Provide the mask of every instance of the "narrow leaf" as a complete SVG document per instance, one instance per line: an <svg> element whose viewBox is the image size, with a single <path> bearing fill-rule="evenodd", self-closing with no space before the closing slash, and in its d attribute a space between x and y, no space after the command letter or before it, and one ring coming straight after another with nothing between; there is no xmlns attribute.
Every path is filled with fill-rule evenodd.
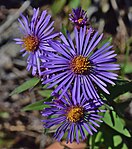
<svg viewBox="0 0 132 149"><path fill-rule="evenodd" d="M48 98L52 95L51 94L52 90L39 90L38 93L42 96Z"/></svg>
<svg viewBox="0 0 132 149"><path fill-rule="evenodd" d="M63 23L62 26L61 31L66 37L67 33L66 34L67 30L67 29L65 25Z"/></svg>
<svg viewBox="0 0 132 149"><path fill-rule="evenodd" d="M21 85L14 89L10 94L10 96L15 95L13 94L18 94L31 88L35 86L39 83L40 79L38 78L33 78L25 82Z"/></svg>
<svg viewBox="0 0 132 149"><path fill-rule="evenodd" d="M50 97L47 99L41 100L29 105L25 106L22 110L22 111L26 111L39 110L43 110L43 109L48 107L49 106L43 103L46 101L52 101L50 100L54 97Z"/></svg>
<svg viewBox="0 0 132 149"><path fill-rule="evenodd" d="M98 49L102 47L105 43L109 42L110 45L112 41L112 37L109 37L104 40L100 41L100 42L97 47L98 47Z"/></svg>

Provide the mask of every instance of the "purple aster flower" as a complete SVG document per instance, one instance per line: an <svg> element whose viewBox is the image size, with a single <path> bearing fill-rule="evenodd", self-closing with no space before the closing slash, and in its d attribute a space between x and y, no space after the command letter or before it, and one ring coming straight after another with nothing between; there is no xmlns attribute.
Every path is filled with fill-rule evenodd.
<svg viewBox="0 0 132 149"><path fill-rule="evenodd" d="M115 84L113 80L117 79L117 74L110 72L112 70L118 70L120 65L112 63L116 61L115 56L118 54L114 54L114 50L111 50L112 46L111 45L110 47L108 42L103 45L98 49L97 50L97 46L102 38L103 34L99 35L97 31L91 38L92 29L90 28L86 34L86 25L84 28L80 28L80 29L79 33L76 27L74 28L75 40L73 42L68 32L67 37L66 39L62 33L62 37L61 35L62 42L56 41L49 41L49 43L54 50L56 50L56 53L52 53L48 56L43 58L48 60L45 62L44 67L48 68L47 70L43 72L46 75L50 75L51 77L46 80L43 81L43 85L49 83L48 88L56 87L53 93L59 93L60 95L59 97L60 99L69 88L73 88L73 93L75 97L77 92L77 94L83 93L86 99L91 98L91 99L95 98L95 99L99 98L97 87L101 88L102 90L108 94L109 94L109 92L106 87L108 87L106 83ZM64 90L60 93L62 87L64 87Z"/></svg>
<svg viewBox="0 0 132 149"><path fill-rule="evenodd" d="M95 128L99 127L99 126L98 122L102 122L101 118L103 117L98 114L99 113L105 112L105 110L98 109L102 106L103 103L96 100L90 100L89 98L89 102L85 99L83 95L81 96L83 97L75 99L70 96L71 95L66 93L64 97L60 100L57 99L52 101L53 102L44 103L50 106L48 107L50 108L45 108L42 112L42 116L46 117L45 118L45 119L41 121L44 122L44 126L45 128L49 128L53 126L57 126L57 129L53 137L59 141L60 141L66 132L67 132L66 142L68 143L68 142L72 143L75 138L78 144L79 143L81 138L81 140L85 140L87 136L87 134L93 135L93 132L97 132L97 129ZM79 134L80 132L80 136L79 138Z"/></svg>
<svg viewBox="0 0 132 149"><path fill-rule="evenodd" d="M72 14L69 14L70 18L69 19L74 25L75 23L75 26L79 29L81 28L79 27L84 27L86 24L86 26L89 25L89 21L86 14L86 11L82 10L82 8L80 7L76 9L72 9Z"/></svg>
<svg viewBox="0 0 132 149"><path fill-rule="evenodd" d="M53 25L54 21L50 23L51 16L49 15L47 15L47 11L46 10L41 13L41 15L39 15L39 7L38 9L34 9L34 12L30 22L28 18L21 14L22 20L18 19L19 22L21 26L20 30L23 34L25 36L21 39L18 38L14 39L16 42L16 44L18 44L22 46L22 50L19 52L23 52L23 56L28 55L27 62L27 68L28 72L32 67L32 75L36 75L36 73L40 73L38 74L41 75L40 62L40 56L44 54L45 54L46 51L52 51L53 49L48 45L47 40L52 39L60 34L57 33L51 34L54 29Z"/></svg>

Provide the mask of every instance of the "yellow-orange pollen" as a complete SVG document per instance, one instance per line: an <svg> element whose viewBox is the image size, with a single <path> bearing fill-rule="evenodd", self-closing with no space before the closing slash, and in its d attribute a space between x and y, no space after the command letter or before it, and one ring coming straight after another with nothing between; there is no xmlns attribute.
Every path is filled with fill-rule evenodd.
<svg viewBox="0 0 132 149"><path fill-rule="evenodd" d="M31 36L26 36L28 37L24 37L23 40L24 43L23 46L27 51L32 52L35 50L36 50L37 47L39 42L37 37Z"/></svg>
<svg viewBox="0 0 132 149"><path fill-rule="evenodd" d="M68 111L67 115L67 119L72 122L76 122L80 120L83 116L84 112L83 113L83 108L81 107L73 107Z"/></svg>
<svg viewBox="0 0 132 149"><path fill-rule="evenodd" d="M90 63L87 58L80 55L81 56L77 56L72 59L74 60L72 60L70 65L73 72L77 74L82 74L89 69L90 66L91 68Z"/></svg>
<svg viewBox="0 0 132 149"><path fill-rule="evenodd" d="M78 20L79 25L83 20L83 18L81 18L79 19Z"/></svg>

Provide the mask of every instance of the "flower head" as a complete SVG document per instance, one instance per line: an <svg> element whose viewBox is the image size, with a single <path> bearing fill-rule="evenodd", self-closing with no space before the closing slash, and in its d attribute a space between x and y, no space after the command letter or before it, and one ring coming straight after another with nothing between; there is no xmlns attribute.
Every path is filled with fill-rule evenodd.
<svg viewBox="0 0 132 149"><path fill-rule="evenodd" d="M32 17L30 21L28 18L23 15L21 15L22 19L18 19L19 23L20 23L21 27L20 29L24 36L20 40L19 38L13 39L17 42L15 43L18 44L22 46L22 48L21 52L23 52L23 56L28 55L27 62L27 68L28 72L32 67L32 75L36 75L36 73L40 73L38 74L41 75L40 60L40 56L45 54L47 50L48 51L54 50L48 45L47 40L52 39L60 34L56 33L53 34L52 32L54 28L53 25L54 21L50 23L51 16L46 14L48 13L45 11L42 12L40 16L39 13L39 7L38 9L34 9L34 12Z"/></svg>
<svg viewBox="0 0 132 149"><path fill-rule="evenodd" d="M87 135L87 133L91 135L94 133L92 132L97 132L97 131L96 127L100 127L99 126L98 122L103 122L101 121L102 115L101 117L98 113L104 112L104 110L99 110L103 103L99 100L90 100L89 98L89 103L83 96L79 99L74 99L72 95L71 97L70 94L66 93L64 97L60 100L57 99L52 101L51 103L46 103L51 106L49 108L45 108L42 112L42 116L43 116L47 119L42 120L43 123L44 121L44 126L45 128L49 128L53 126L58 126L56 131L54 135L54 139L55 137L59 142L67 131L67 134L66 141L72 143L75 138L78 144L81 138L81 140L82 140L86 139ZM86 130L84 133L84 129ZM80 136L79 138L79 134L80 132Z"/></svg>
<svg viewBox="0 0 132 149"><path fill-rule="evenodd" d="M112 81L117 78L117 74L110 72L112 70L118 70L120 65L116 64L112 64L117 60L115 58L116 54L114 54L114 50L111 50L112 46L111 45L110 47L108 42L103 45L99 48L97 48L97 46L102 38L103 34L99 35L97 31L91 38L92 30L91 28L89 29L87 35L86 32L86 25L84 28L80 28L80 29L79 33L76 27L75 27L74 31L75 37L75 41L70 38L69 32L66 39L63 34L61 37L62 41L63 42L53 41L49 41L50 46L57 52L55 53L49 54L51 55L43 58L48 59L46 63L45 61L44 67L49 68L43 73L46 75L50 75L51 77L44 81L43 80L43 84L49 84L48 88L52 88L52 87L56 86L55 90L53 92L58 94L62 87L64 87L64 89L61 93L59 97L60 99L69 88L73 88L73 93L72 93L75 98L77 94L83 93L86 99L91 98L91 99L95 98L95 99L99 98L97 87L101 88L102 90L108 94L110 93L107 89L107 84L105 83L116 84Z"/></svg>
<svg viewBox="0 0 132 149"><path fill-rule="evenodd" d="M89 21L86 14L86 11L82 10L82 8L80 7L76 9L72 9L72 14L69 14L70 18L69 19L74 25L75 23L75 26L79 29L81 28L79 27L84 27L86 24L86 26L89 25Z"/></svg>

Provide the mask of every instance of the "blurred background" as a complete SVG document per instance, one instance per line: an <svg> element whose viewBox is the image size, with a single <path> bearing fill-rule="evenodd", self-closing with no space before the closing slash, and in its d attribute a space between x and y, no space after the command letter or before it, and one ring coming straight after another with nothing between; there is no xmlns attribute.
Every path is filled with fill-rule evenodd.
<svg viewBox="0 0 132 149"><path fill-rule="evenodd" d="M0 0L0 149L43 149L50 145L53 141L49 134L48 136L43 134L43 127L41 121L40 112L36 111L28 112L24 112L20 110L27 105L43 98L42 96L47 97L49 95L43 95L35 89L19 94L11 96L8 95L18 86L27 80L32 77L30 73L26 71L26 63L25 58L22 58L20 52L20 47L13 42L13 38L20 37L22 36L18 28L19 25L17 20L19 17L21 12L25 14L32 15L32 10L35 6L35 8L40 7L40 10L48 10L48 13L52 15L52 18L55 22L55 31L63 31L67 29L72 32L73 26L68 19L73 7L74 8L81 6L85 10L86 10L91 24L94 28L98 29L100 33L104 31L104 38L111 37L114 48L118 54L117 58L119 63L121 67L119 74L123 79L132 80L132 0L33 0L29 1L19 0ZM119 98L121 104L125 104L126 105L123 110L125 118L131 121L132 119L132 103L130 103L132 97L130 93L126 93ZM132 148L130 140L126 140L129 147L127 148ZM104 149L108 147L103 146Z"/></svg>

